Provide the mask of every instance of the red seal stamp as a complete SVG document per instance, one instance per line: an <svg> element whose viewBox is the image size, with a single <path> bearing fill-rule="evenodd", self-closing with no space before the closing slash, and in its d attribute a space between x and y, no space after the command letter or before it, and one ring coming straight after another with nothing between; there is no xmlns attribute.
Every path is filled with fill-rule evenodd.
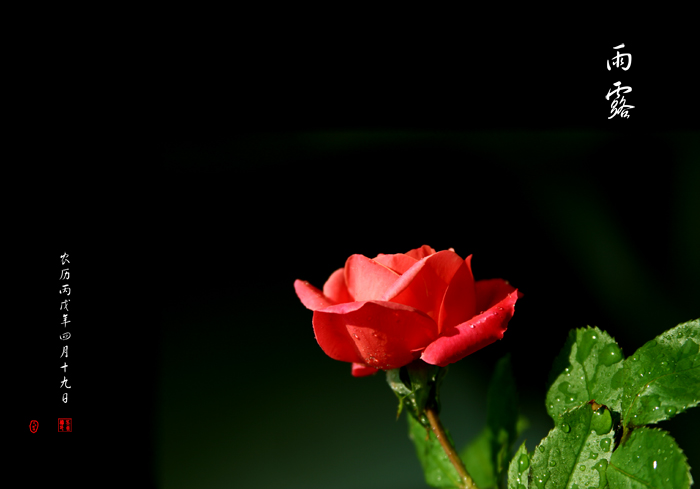
<svg viewBox="0 0 700 489"><path fill-rule="evenodd" d="M72 418L58 418L58 431L61 432L72 432Z"/></svg>

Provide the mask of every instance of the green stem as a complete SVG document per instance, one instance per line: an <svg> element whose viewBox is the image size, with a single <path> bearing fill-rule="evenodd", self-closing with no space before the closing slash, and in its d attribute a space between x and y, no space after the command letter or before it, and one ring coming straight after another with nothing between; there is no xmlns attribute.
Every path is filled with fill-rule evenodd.
<svg viewBox="0 0 700 489"><path fill-rule="evenodd" d="M433 407L425 407L425 413L430 423L431 427L447 456L450 461L457 471L462 481L464 489L479 489L469 475L461 459L453 446L450 442L436 412Z"/></svg>

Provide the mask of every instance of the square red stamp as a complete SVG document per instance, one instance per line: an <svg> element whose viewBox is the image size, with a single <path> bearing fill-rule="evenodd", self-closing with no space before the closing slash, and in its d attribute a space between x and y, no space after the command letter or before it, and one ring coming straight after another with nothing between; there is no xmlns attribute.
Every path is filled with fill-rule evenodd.
<svg viewBox="0 0 700 489"><path fill-rule="evenodd" d="M72 418L58 418L58 432L72 432Z"/></svg>

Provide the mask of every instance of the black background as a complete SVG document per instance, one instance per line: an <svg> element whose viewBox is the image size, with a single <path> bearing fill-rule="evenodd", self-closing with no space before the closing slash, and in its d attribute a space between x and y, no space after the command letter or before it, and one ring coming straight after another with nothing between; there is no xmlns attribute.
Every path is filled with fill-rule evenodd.
<svg viewBox="0 0 700 489"><path fill-rule="evenodd" d="M70 469L71 477L136 481L140 487L208 487L225 482L236 487L264 487L282 480L305 487L394 487L423 487L419 467L401 422L393 423L394 399L380 378L351 379L348 366L328 359L314 342L309 313L296 300L291 284L298 277L318 286L351 255L405 252L424 244L472 255L476 279L503 277L525 293L504 340L455 365L451 389L465 391L445 420L458 442L466 443L482 426L474 420L463 433L458 402L469 403L483 417L486 375L500 356L511 351L524 410L534 423L528 441L533 446L549 429L542 399L549 367L571 328L597 325L615 336L626 355L671 326L697 317L697 227L698 139L690 48L674 39L637 39L627 36L534 39L526 36L469 36L453 30L409 28L375 40L353 29L337 31L331 22L325 29L275 32L271 25L253 35L191 34L186 30L153 39L122 57L119 43L104 51L89 77L56 90L18 132L30 184L18 206L29 211L18 232L17 307L22 309L16 394L12 392L13 426L32 460L50 459L54 472ZM59 402L59 255L70 253L72 337L68 376L73 386L68 407ZM665 424L694 463L700 452L689 424L698 417L693 411ZM606 93L618 79L630 87L630 119L610 119ZM381 450L403 450L384 472L362 432L392 437ZM338 452L333 464L313 475L289 450L315 457L325 450ZM604 65L622 41L634 58L630 71L608 72ZM342 404L359 424L333 435L345 421L332 413ZM74 417L74 434L55 434L56 417ZM210 462L221 452L220 479L202 460L187 458L199 452ZM27 432L30 419L41 421L37 435ZM367 473L362 483L348 477L351 471ZM278 475L245 475L245 467ZM379 431L380 423L393 424L393 435ZM396 470L411 471L405 479L390 476ZM222 398L228 410L210 407Z"/></svg>

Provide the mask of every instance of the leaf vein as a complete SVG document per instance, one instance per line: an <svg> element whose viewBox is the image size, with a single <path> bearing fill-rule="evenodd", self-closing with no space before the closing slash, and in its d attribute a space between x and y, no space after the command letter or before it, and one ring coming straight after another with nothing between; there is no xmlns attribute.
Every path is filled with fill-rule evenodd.
<svg viewBox="0 0 700 489"><path fill-rule="evenodd" d="M628 419L628 416L633 407L635 402L648 387L654 382L665 377L672 375L676 375L696 369L700 368L700 365L683 370L671 372L660 376L653 379L648 382L644 383L641 388L637 390L631 403L625 414L624 419Z"/></svg>
<svg viewBox="0 0 700 489"><path fill-rule="evenodd" d="M613 468L625 476L638 482L648 487L653 487L652 485L647 482L634 476L633 475L626 472L615 465L612 463L610 461L608 467L612 467Z"/></svg>

